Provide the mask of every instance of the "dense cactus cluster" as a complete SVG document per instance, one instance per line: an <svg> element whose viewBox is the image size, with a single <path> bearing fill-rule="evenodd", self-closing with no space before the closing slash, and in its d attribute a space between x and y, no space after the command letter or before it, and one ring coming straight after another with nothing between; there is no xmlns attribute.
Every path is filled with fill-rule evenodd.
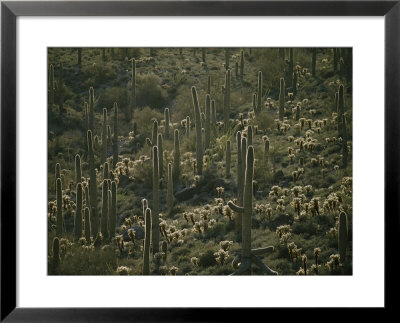
<svg viewBox="0 0 400 323"><path fill-rule="evenodd" d="M282 275L352 275L352 52L347 48L204 48L198 49L82 48L72 51L62 48L49 48L48 88L49 140L48 208L49 274L72 275Z"/></svg>

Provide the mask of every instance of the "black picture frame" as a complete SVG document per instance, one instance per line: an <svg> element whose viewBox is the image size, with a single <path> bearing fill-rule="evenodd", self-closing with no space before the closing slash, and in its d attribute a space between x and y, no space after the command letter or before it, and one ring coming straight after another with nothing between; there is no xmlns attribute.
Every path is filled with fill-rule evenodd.
<svg viewBox="0 0 400 323"><path fill-rule="evenodd" d="M149 321L153 322L180 321L235 321L239 316L239 312L251 310L254 318L264 313L256 313L266 309L241 309L219 308L215 309L175 308L133 308L129 309L105 308L16 308L17 293L16 286L16 192L17 188L16 177L16 81L16 20L18 16L384 16L385 20L385 216L385 309L392 309L396 302L390 291L398 285L398 275L390 275L394 265L391 260L397 257L396 244L390 242L399 232L399 207L400 151L399 147L400 69L400 0L394 1L94 1L67 1L63 2L51 1L2 1L1 6L1 286L1 321L10 322L84 322L88 321L107 322Z"/></svg>

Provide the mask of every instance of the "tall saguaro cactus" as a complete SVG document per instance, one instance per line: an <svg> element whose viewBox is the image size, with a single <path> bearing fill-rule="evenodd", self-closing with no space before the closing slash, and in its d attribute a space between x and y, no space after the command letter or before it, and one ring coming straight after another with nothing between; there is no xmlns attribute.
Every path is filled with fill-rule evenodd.
<svg viewBox="0 0 400 323"><path fill-rule="evenodd" d="M210 144L211 128L211 106L210 108L211 102L210 95L208 94L206 95L205 110L205 127L204 125L205 133L205 145L204 149L208 149Z"/></svg>
<svg viewBox="0 0 400 323"><path fill-rule="evenodd" d="M338 242L338 246L340 258L340 263L344 263L346 259L346 253L348 234L348 228L347 217L346 213L342 212L339 215L339 221Z"/></svg>
<svg viewBox="0 0 400 323"><path fill-rule="evenodd" d="M152 229L152 237L153 255L159 251L159 161L158 146L153 146L153 194Z"/></svg>
<svg viewBox="0 0 400 323"><path fill-rule="evenodd" d="M149 275L150 273L149 258L150 260L150 242L152 227L152 213L151 211L148 207L145 211L145 236L144 240L143 257L143 275ZM154 244L153 247L154 249Z"/></svg>
<svg viewBox="0 0 400 323"><path fill-rule="evenodd" d="M94 91L93 87L90 87L89 92L89 128L93 133L94 129L94 112L95 106Z"/></svg>
<svg viewBox="0 0 400 323"><path fill-rule="evenodd" d="M157 143L159 158L159 178L162 178L163 174L163 137L161 133L159 133L157 139Z"/></svg>
<svg viewBox="0 0 400 323"><path fill-rule="evenodd" d="M164 112L165 128L164 136L168 141L169 137L169 129L170 131L169 125L170 121L169 108L165 108Z"/></svg>
<svg viewBox="0 0 400 323"><path fill-rule="evenodd" d="M63 73L64 73L63 69L63 65L64 64L60 63L60 71L58 85L58 92L59 106L60 112L61 114L64 110L64 82Z"/></svg>
<svg viewBox="0 0 400 323"><path fill-rule="evenodd" d="M225 132L228 132L229 128L229 124L230 106L230 101L231 73L230 69L229 68L226 72L225 77L225 81L223 101L224 107L224 118Z"/></svg>
<svg viewBox="0 0 400 323"><path fill-rule="evenodd" d="M56 222L57 220L56 227L56 235L60 237L63 233L63 222L62 203L62 195L61 178L57 178L56 181L56 197L57 207L57 211Z"/></svg>
<svg viewBox="0 0 400 323"><path fill-rule="evenodd" d="M194 86L190 89L192 90L192 95L194 111L195 120L196 136L196 155L197 171L198 175L202 175L203 157L202 133L201 126L201 122L200 109L197 94L196 88Z"/></svg>
<svg viewBox="0 0 400 323"><path fill-rule="evenodd" d="M226 145L226 151L225 155L226 161L226 177L228 178L230 177L231 159L231 144L230 140L227 140Z"/></svg>
<svg viewBox="0 0 400 323"><path fill-rule="evenodd" d="M55 92L54 72L54 67L51 63L50 65L49 70L49 83L48 87L49 87L48 93L49 91L49 97L48 102L51 106L52 105L54 104Z"/></svg>
<svg viewBox="0 0 400 323"><path fill-rule="evenodd" d="M289 76L292 77L294 69L294 52L293 48L290 48L289 51Z"/></svg>
<svg viewBox="0 0 400 323"><path fill-rule="evenodd" d="M216 109L215 100L211 100L211 130L214 137L218 136L217 135L216 120Z"/></svg>
<svg viewBox="0 0 400 323"><path fill-rule="evenodd" d="M107 157L107 133L108 135L107 126L107 110L105 107L103 110L103 123L102 138L101 157L101 163L103 163L106 161Z"/></svg>
<svg viewBox="0 0 400 323"><path fill-rule="evenodd" d="M109 237L111 238L115 236L115 232L117 220L117 189L116 182L112 180L111 185L111 211L109 215Z"/></svg>
<svg viewBox="0 0 400 323"><path fill-rule="evenodd" d="M285 82L284 78L280 78L280 85L279 102L279 120L283 121L284 114L285 96Z"/></svg>
<svg viewBox="0 0 400 323"><path fill-rule="evenodd" d="M173 178L172 169L172 165L170 162L168 165L168 175L167 194L167 211L170 212L171 212L173 205L173 197L174 199L173 192Z"/></svg>
<svg viewBox="0 0 400 323"><path fill-rule="evenodd" d="M211 95L211 75L208 76L207 85L207 93L205 93Z"/></svg>
<svg viewBox="0 0 400 323"><path fill-rule="evenodd" d="M82 237L82 219L83 197L82 184L78 182L76 190L76 208L74 226L74 231L75 239L78 239Z"/></svg>
<svg viewBox="0 0 400 323"><path fill-rule="evenodd" d="M253 187L254 165L254 150L252 145L247 148L245 175L244 186L244 196L243 207L236 205L231 201L228 202L228 206L235 212L242 214L242 246L241 255L236 257L241 257L240 261L241 263L233 275L247 274L251 274L251 264L254 263L262 269L266 273L276 275L277 273L264 264L258 256L274 249L273 247L269 247L251 250L251 229L253 202ZM239 263L236 258L233 263Z"/></svg>
<svg viewBox="0 0 400 323"><path fill-rule="evenodd" d="M175 129L174 134L174 144L173 163L173 181L176 185L178 183L180 175L180 149L179 130L177 129Z"/></svg>
<svg viewBox="0 0 400 323"><path fill-rule="evenodd" d="M132 118L133 112L136 107L136 62L134 58L132 58L132 66L131 85L131 100L130 105L129 112L127 116L127 120L130 121Z"/></svg>
<svg viewBox="0 0 400 323"><path fill-rule="evenodd" d="M262 107L261 108L262 102L262 73L260 70L258 73L258 77L257 94L257 103L255 111L256 113L260 112Z"/></svg>
<svg viewBox="0 0 400 323"><path fill-rule="evenodd" d="M188 115L186 118L186 137L189 137L190 135L190 118Z"/></svg>
<svg viewBox="0 0 400 323"><path fill-rule="evenodd" d="M102 234L104 239L107 239L109 235L108 225L108 221L109 215L108 216L109 210L109 205L108 184L108 180L104 179L106 180L103 180L102 191L102 204L101 225L101 232Z"/></svg>
<svg viewBox="0 0 400 323"><path fill-rule="evenodd" d="M90 197L90 208L92 211L90 216L92 221L91 225L93 237L96 237L99 231L99 220L97 214L97 187L96 174L94 162L93 139L91 130L89 130L87 134L88 147L89 159L89 173L90 181L89 185Z"/></svg>
<svg viewBox="0 0 400 323"><path fill-rule="evenodd" d="M315 77L316 73L316 64L317 50L318 49L314 48L312 50L312 76Z"/></svg>
<svg viewBox="0 0 400 323"><path fill-rule="evenodd" d="M77 154L75 157L75 179L76 183L80 183L82 180L82 175L81 160L80 156Z"/></svg>
<svg viewBox="0 0 400 323"><path fill-rule="evenodd" d="M342 123L344 112L344 87L342 84L339 86L338 97L338 103L337 101L338 109L337 107L338 113L338 136L342 136L343 135L343 131L342 127L343 121Z"/></svg>
<svg viewBox="0 0 400 323"><path fill-rule="evenodd" d="M91 225L90 214L89 207L85 207L84 213L85 223L85 235L86 243L89 244L91 243Z"/></svg>
<svg viewBox="0 0 400 323"><path fill-rule="evenodd" d="M246 147L246 138L241 136L241 132L237 132L237 138L236 136L238 149L237 170L237 197L238 205L241 206L243 205L244 173L245 169L246 155L247 148ZM242 227L242 214L237 212L235 224L236 232L238 235L239 241L241 241Z"/></svg>
<svg viewBox="0 0 400 323"><path fill-rule="evenodd" d="M115 167L118 162L118 153L119 155L118 146L118 106L116 102L114 104L114 130L112 143L113 157L113 166Z"/></svg>
<svg viewBox="0 0 400 323"><path fill-rule="evenodd" d="M240 81L243 82L244 70L244 52L242 49L241 53L240 64Z"/></svg>

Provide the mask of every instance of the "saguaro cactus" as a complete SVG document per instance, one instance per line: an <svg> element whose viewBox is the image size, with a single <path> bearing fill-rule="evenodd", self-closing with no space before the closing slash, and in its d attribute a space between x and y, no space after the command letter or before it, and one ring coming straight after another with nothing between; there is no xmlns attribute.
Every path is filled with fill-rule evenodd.
<svg viewBox="0 0 400 323"><path fill-rule="evenodd" d="M340 258L340 263L344 263L346 259L346 253L348 234L348 224L347 217L346 213L342 212L341 212L339 216L339 220L338 241L338 247Z"/></svg>
<svg viewBox="0 0 400 323"><path fill-rule="evenodd" d="M168 165L168 175L167 194L167 211L170 212L171 212L173 205L173 198L174 200L173 191L173 178L172 169L172 165L170 162Z"/></svg>
<svg viewBox="0 0 400 323"><path fill-rule="evenodd" d="M240 207L242 205L243 195L243 175L242 154L242 142L241 133L239 130L236 135L237 153L237 200ZM241 235L242 221L242 217L241 213L237 213L235 219L235 228L236 232L239 236Z"/></svg>
<svg viewBox="0 0 400 323"><path fill-rule="evenodd" d="M112 143L113 157L113 164L114 168L115 166L118 162L118 156L119 152L118 145L118 106L116 102L114 104L114 130Z"/></svg>
<svg viewBox="0 0 400 323"><path fill-rule="evenodd" d="M97 215L97 188L96 175L94 161L93 140L92 136L92 132L90 129L87 134L88 142L89 164L89 168L90 182L89 186L90 196L90 207L92 211L91 214L91 221L92 221L91 225L93 236L96 237L99 231L99 223Z"/></svg>
<svg viewBox="0 0 400 323"><path fill-rule="evenodd" d="M153 150L153 200L152 223L152 237L153 255L159 251L159 174L158 147L154 145Z"/></svg>
<svg viewBox="0 0 400 323"><path fill-rule="evenodd" d="M149 275L150 273L149 258L150 260L150 241L152 226L152 213L151 211L148 207L145 211L145 236L144 240L143 257L143 275ZM153 247L154 249L154 244Z"/></svg>
<svg viewBox="0 0 400 323"><path fill-rule="evenodd" d="M186 137L189 137L190 135L190 118L188 115L186 118Z"/></svg>
<svg viewBox="0 0 400 323"><path fill-rule="evenodd" d="M298 76L297 71L295 71L293 72L292 83L292 90L294 95L298 94L297 93L297 84Z"/></svg>
<svg viewBox="0 0 400 323"><path fill-rule="evenodd" d="M277 273L264 264L258 256L274 249L273 247L269 247L251 250L251 221L253 205L252 206L253 192L254 159L254 151L253 146L249 146L247 150L246 163L244 191L244 200L243 207L236 205L231 201L228 202L228 206L235 212L242 214L242 247L241 256L237 256L233 263L239 263L237 258L241 257L240 262L242 263L232 275L251 274L251 264L254 263L262 269L266 273L276 275Z"/></svg>
<svg viewBox="0 0 400 323"><path fill-rule="evenodd" d="M211 95L211 75L208 76L207 85L207 93L205 93Z"/></svg>
<svg viewBox="0 0 400 323"><path fill-rule="evenodd" d="M77 56L77 62L78 66L81 66L82 60L82 48L78 48L77 53L78 58Z"/></svg>
<svg viewBox="0 0 400 323"><path fill-rule="evenodd" d="M165 126L165 130L164 135L165 139L169 140L169 127L170 119L169 112L169 108L165 108L164 112Z"/></svg>
<svg viewBox="0 0 400 323"><path fill-rule="evenodd" d="M247 128L247 145L246 150L248 146L253 145L253 128L250 124Z"/></svg>
<svg viewBox="0 0 400 323"><path fill-rule="evenodd" d="M226 145L226 153L225 158L226 156L226 177L228 178L230 177L231 159L231 144L230 140L227 140Z"/></svg>
<svg viewBox="0 0 400 323"><path fill-rule="evenodd" d="M84 211L85 221L85 238L87 243L90 244L91 242L91 227L90 212L88 207L86 207Z"/></svg>
<svg viewBox="0 0 400 323"><path fill-rule="evenodd" d="M94 101L94 91L93 87L90 87L89 92L89 128L93 133L94 129L94 108L95 110Z"/></svg>
<svg viewBox="0 0 400 323"><path fill-rule="evenodd" d="M62 203L62 195L61 178L57 178L56 181L56 197L57 209L57 213L56 220L57 218L56 229L56 235L58 236L62 236L63 232L63 222Z"/></svg>
<svg viewBox="0 0 400 323"><path fill-rule="evenodd" d="M337 101L338 109L337 107L338 113L338 136L341 137L342 137L343 133L342 124L343 124L342 119L343 121L344 109L344 87L342 84L339 86L338 97L338 103Z"/></svg>
<svg viewBox="0 0 400 323"><path fill-rule="evenodd" d="M56 237L53 239L52 248L52 263L53 269L55 269L59 266L60 262L60 246L59 239L60 238Z"/></svg>
<svg viewBox="0 0 400 323"><path fill-rule="evenodd" d="M258 77L257 94L257 103L255 111L257 113L261 111L262 105L262 73L260 70L258 73Z"/></svg>
<svg viewBox="0 0 400 323"><path fill-rule="evenodd" d="M205 127L204 125L205 133L205 145L204 149L208 149L210 144L211 126L211 106L210 108L211 102L210 95L208 94L206 95L205 110Z"/></svg>
<svg viewBox="0 0 400 323"><path fill-rule="evenodd" d="M192 90L192 94L194 110L195 121L196 135L196 155L197 171L198 175L202 175L203 157L202 133L201 127L201 123L200 110L197 94L196 88L194 86L190 89Z"/></svg>
<svg viewBox="0 0 400 323"><path fill-rule="evenodd" d="M312 50L312 76L315 77L316 73L316 64L317 50L318 49L314 48Z"/></svg>
<svg viewBox="0 0 400 323"><path fill-rule="evenodd" d="M163 138L161 133L159 133L157 139L157 143L159 158L159 178L162 178L163 174Z"/></svg>
<svg viewBox="0 0 400 323"><path fill-rule="evenodd" d="M103 163L106 161L107 157L107 110L105 107L103 110L103 123L102 138L101 157L101 163Z"/></svg>
<svg viewBox="0 0 400 323"><path fill-rule="evenodd" d="M206 48L202 48L202 62L204 62L205 64L206 60Z"/></svg>
<svg viewBox="0 0 400 323"><path fill-rule="evenodd" d="M63 65L64 64L60 63L60 71L58 85L58 95L60 112L61 114L64 110L64 105L63 107L64 101L64 88L63 69Z"/></svg>
<svg viewBox="0 0 400 323"><path fill-rule="evenodd" d="M110 216L109 221L109 234L110 238L114 237L115 236L115 232L117 220L117 189L116 182L112 180L111 185L111 211L109 215Z"/></svg>
<svg viewBox="0 0 400 323"><path fill-rule="evenodd" d="M78 154L75 157L75 177L76 183L80 183L82 179L81 159Z"/></svg>
<svg viewBox="0 0 400 323"><path fill-rule="evenodd" d="M74 229L75 239L79 239L82 235L82 215L83 201L83 197L82 184L78 182L76 189L76 207Z"/></svg>
<svg viewBox="0 0 400 323"><path fill-rule="evenodd" d="M108 231L108 222L109 214L108 216L109 209L109 205L108 184L108 180L104 179L106 180L103 180L102 191L102 204L101 225L101 232L103 236L104 240L108 238L109 229Z"/></svg>
<svg viewBox="0 0 400 323"><path fill-rule="evenodd" d="M105 162L103 168L103 179L109 179L109 167L108 162Z"/></svg>
<svg viewBox="0 0 400 323"><path fill-rule="evenodd" d="M211 130L214 137L218 136L217 135L216 120L216 109L215 100L211 100Z"/></svg>
<svg viewBox="0 0 400 323"><path fill-rule="evenodd" d="M294 65L294 55L293 48L290 48L289 51L289 76L291 77L293 75Z"/></svg>
<svg viewBox="0 0 400 323"><path fill-rule="evenodd" d="M131 85L131 99L129 113L127 116L127 120L130 121L132 118L133 112L136 107L136 62L134 58L132 58L132 66Z"/></svg>
<svg viewBox="0 0 400 323"><path fill-rule="evenodd" d="M224 105L224 119L225 131L226 133L229 129L229 125L230 105L230 90L231 76L231 72L229 68L226 72L225 77L225 81L223 101Z"/></svg>
<svg viewBox="0 0 400 323"><path fill-rule="evenodd" d="M50 65L49 70L49 83L48 88L49 96L48 103L51 105L55 104L54 103L55 92L55 88L54 83L55 85L54 78L54 67L51 63Z"/></svg>
<svg viewBox="0 0 400 323"><path fill-rule="evenodd" d="M229 68L229 57L230 59L229 54L229 50L227 47L225 50L225 67L227 71Z"/></svg>
<svg viewBox="0 0 400 323"><path fill-rule="evenodd" d="M285 83L284 78L280 78L280 85L279 102L279 120L283 121L284 114L285 96Z"/></svg>
<svg viewBox="0 0 400 323"><path fill-rule="evenodd" d="M179 130L177 129L175 129L174 134L174 144L173 163L173 181L176 185L178 183L180 175L180 149Z"/></svg>
<svg viewBox="0 0 400 323"><path fill-rule="evenodd" d="M244 68L244 52L242 49L241 53L240 64L240 81L243 82Z"/></svg>

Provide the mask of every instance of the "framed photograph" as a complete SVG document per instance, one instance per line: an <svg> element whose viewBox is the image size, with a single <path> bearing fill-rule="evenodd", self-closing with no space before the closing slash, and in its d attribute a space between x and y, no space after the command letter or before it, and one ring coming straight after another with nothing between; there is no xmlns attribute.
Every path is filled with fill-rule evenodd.
<svg viewBox="0 0 400 323"><path fill-rule="evenodd" d="M399 30L400 6L398 1L107 1L44 2L2 1L1 12L1 320L11 322L36 320L60 322L109 321L234 321L238 310L264 311L270 308L392 308L389 290L399 280L389 272L388 260L397 250L392 239L398 232L398 186Z"/></svg>

